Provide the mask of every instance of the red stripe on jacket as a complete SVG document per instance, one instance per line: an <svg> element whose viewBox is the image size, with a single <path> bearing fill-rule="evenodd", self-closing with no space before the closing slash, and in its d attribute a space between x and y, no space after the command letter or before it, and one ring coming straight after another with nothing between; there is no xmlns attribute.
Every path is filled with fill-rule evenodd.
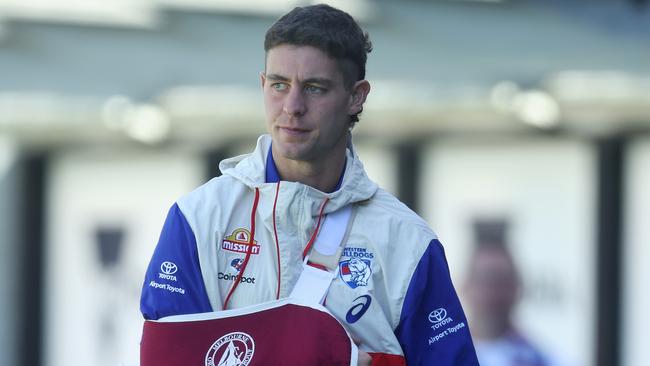
<svg viewBox="0 0 650 366"><path fill-rule="evenodd" d="M400 355L389 354L385 353L376 353L372 352L368 354L371 356L372 360L371 366L406 366L406 362L404 357Z"/></svg>

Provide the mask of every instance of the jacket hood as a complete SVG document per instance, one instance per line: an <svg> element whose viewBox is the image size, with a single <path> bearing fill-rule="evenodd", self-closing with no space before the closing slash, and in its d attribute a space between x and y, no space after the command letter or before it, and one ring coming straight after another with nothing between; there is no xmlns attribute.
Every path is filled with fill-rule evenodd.
<svg viewBox="0 0 650 366"><path fill-rule="evenodd" d="M370 180L366 174L362 163L354 151L350 142L346 154L346 165L340 189L331 193L325 193L304 184L296 182L282 182L282 185L295 185L296 190L304 190L309 197L319 201L329 198L329 202L325 210L326 213L334 211L346 205L370 199L376 192L378 188L377 184ZM261 188L267 185L275 185L275 183L265 183L266 159L272 142L271 135L265 134L258 138L255 150L251 153L223 160L219 165L222 174L233 177L251 188Z"/></svg>

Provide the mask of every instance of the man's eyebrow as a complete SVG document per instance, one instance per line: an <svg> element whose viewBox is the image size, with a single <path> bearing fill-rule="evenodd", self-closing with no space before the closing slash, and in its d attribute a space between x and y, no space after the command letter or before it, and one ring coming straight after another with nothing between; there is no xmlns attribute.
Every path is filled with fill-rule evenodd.
<svg viewBox="0 0 650 366"><path fill-rule="evenodd" d="M317 84L327 86L329 86L333 84L332 80L327 78L313 77L314 78L310 78L303 80L302 79L302 83L309 84ZM288 82L290 81L290 79L281 75L277 74L267 74L266 77L268 79L277 81Z"/></svg>
<svg viewBox="0 0 650 366"><path fill-rule="evenodd" d="M280 81L289 81L289 78L276 74L268 74L267 73L266 78L269 79Z"/></svg>
<svg viewBox="0 0 650 366"><path fill-rule="evenodd" d="M325 78L320 78L317 77L313 78L309 78L303 81L304 83L313 84L319 84L325 86L329 86L333 83L332 80Z"/></svg>

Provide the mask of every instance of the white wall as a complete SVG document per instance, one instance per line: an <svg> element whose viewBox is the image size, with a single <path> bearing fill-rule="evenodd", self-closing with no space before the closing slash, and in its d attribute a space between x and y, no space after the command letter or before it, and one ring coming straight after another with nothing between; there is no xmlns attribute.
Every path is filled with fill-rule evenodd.
<svg viewBox="0 0 650 366"><path fill-rule="evenodd" d="M369 141L365 141L355 144L356 151L366 170L367 175L383 189L394 195L397 195L397 157L393 149L381 143L373 143Z"/></svg>
<svg viewBox="0 0 650 366"><path fill-rule="evenodd" d="M594 152L588 144L575 141L552 139L448 139L431 146L424 157L423 188L423 214L440 236L445 246L455 285L460 291L473 240L472 221L477 218L495 217L509 220L508 240L523 275L525 291L516 316L522 329L544 349L585 366L592 364L594 305L594 255L595 189Z"/></svg>
<svg viewBox="0 0 650 366"><path fill-rule="evenodd" d="M91 151L75 150L58 154L52 159L47 217L45 349L46 366L137 365L139 357L139 341L142 323L139 307L139 296L146 267L155 245L168 209L179 196L189 191L201 183L203 168L200 160L191 154L174 151L161 152L133 151ZM125 234L120 266L104 271L99 263L95 232L98 227L121 227Z"/></svg>
<svg viewBox="0 0 650 366"><path fill-rule="evenodd" d="M625 223L624 229L625 243L623 260L624 280L624 291L622 312L623 316L623 327L622 364L626 366L633 366L646 364L648 359L648 346L649 342L648 331L650 327L650 184L650 138L644 138L632 143L628 151L628 163L625 168L626 190L624 219Z"/></svg>

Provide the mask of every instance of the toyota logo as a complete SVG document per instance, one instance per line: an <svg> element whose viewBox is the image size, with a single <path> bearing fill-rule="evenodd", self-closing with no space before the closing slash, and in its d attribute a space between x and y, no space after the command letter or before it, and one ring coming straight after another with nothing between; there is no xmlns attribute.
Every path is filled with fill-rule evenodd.
<svg viewBox="0 0 650 366"><path fill-rule="evenodd" d="M166 261L162 263L160 268L162 273L166 274L167 275L172 275L177 272L178 268L176 264L172 262Z"/></svg>
<svg viewBox="0 0 650 366"><path fill-rule="evenodd" d="M435 324L440 322L444 320L447 316L447 311L443 308L439 308L435 310L434 310L429 314L428 318L430 322Z"/></svg>

